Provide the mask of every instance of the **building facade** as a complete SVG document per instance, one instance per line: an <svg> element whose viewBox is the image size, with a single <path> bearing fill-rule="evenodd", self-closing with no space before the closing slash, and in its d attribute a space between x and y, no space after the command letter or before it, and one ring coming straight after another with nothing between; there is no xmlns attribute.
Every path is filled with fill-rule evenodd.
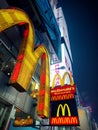
<svg viewBox="0 0 98 130"><path fill-rule="evenodd" d="M44 130L48 129L51 130L73 130L82 129L84 130L82 120L85 117L87 127L84 127L89 130L95 128L96 128L93 121L93 127L91 124L91 119L90 114L87 108L81 107L77 105L80 123L80 127L74 126L51 126L49 123L49 119L44 119L39 116L36 111L38 103L38 99L40 84L41 82L45 83L45 80L43 80L48 73L46 68L46 74L41 80L41 73L44 73L44 67L48 66L44 62L45 55L43 53L49 53L49 67L48 69L50 74L49 79L50 84L49 88L45 88L44 90L48 91L48 89L57 86L61 85L60 78L56 77L55 81L52 79L58 74L62 78L65 73L69 74L65 77L64 83L69 85L74 82L72 66L73 61L71 52L70 41L68 35L68 31L67 26L62 9L61 7L57 8L58 0L34 0L36 1L15 0L13 3L13 0L4 0L0 2L0 129L5 130L27 129L29 130L33 129L35 130L39 129ZM18 57L20 53L24 51L23 45L26 47L23 43L25 43L29 40L31 40L31 45L27 49L27 51L33 50L34 51L39 48L39 53L41 53L41 57L37 52L34 56L38 57L38 61L31 79L30 80L28 88L24 92L20 91L21 85L14 85L9 83L9 81L15 66L18 58L22 59L22 57ZM36 59L28 57L25 61L26 65L29 65L28 69L25 69L24 74L21 76L25 79L28 74L29 69L33 70L32 69L30 62L32 61L36 62ZM34 32L30 37L31 38L26 39L28 34L28 31L31 26L31 22ZM23 17L16 13L14 9L21 9L22 13L24 13ZM19 127L15 126L15 122L16 116L21 122ZM10 22L14 23L18 20L22 20L21 17L25 20L25 19L29 21L21 21L20 23L14 25L14 24L10 25ZM7 13L3 15L6 9L13 9L13 13ZM25 128L24 121L32 121ZM28 29L23 25L27 22L30 24L29 29ZM25 80L21 79L22 83L28 84ZM39 47L44 44L45 50ZM82 116L80 111L84 111L84 116ZM32 57L32 52L27 55ZM8 24L11 26L7 29ZM30 48L32 43L33 44L32 48ZM47 112L44 112L46 116ZM25 17L26 13L28 15ZM42 62L43 65L41 69ZM10 21L9 23L6 21ZM30 72L29 74L31 74L31 70ZM44 92L42 92L42 96ZM45 98L47 97L48 93ZM33 124L32 122L33 118ZM25 33L24 31L25 28ZM23 40L24 37L24 42Z"/></svg>

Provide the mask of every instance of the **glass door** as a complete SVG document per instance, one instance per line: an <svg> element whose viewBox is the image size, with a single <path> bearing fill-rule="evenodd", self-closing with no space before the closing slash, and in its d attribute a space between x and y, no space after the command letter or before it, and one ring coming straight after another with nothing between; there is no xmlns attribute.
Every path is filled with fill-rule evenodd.
<svg viewBox="0 0 98 130"><path fill-rule="evenodd" d="M5 130L5 128L7 124L10 114L12 107L13 106L9 103L8 103L2 99L0 97L0 129Z"/></svg>

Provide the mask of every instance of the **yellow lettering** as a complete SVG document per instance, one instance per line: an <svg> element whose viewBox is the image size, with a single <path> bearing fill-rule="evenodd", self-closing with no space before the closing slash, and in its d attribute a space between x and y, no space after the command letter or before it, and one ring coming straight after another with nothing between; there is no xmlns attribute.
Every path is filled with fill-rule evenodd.
<svg viewBox="0 0 98 130"><path fill-rule="evenodd" d="M66 100L69 99L73 99L74 98L74 94L70 94L69 92L69 94L65 94L55 95L51 96L51 101Z"/></svg>

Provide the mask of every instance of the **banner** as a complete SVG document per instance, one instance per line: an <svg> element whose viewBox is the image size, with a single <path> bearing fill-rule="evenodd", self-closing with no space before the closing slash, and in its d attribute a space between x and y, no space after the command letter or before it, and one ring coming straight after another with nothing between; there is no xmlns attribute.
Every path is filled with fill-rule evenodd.
<svg viewBox="0 0 98 130"><path fill-rule="evenodd" d="M36 68L40 58L41 60L41 71L40 86L39 91L45 91L45 92L42 97L39 93L38 98L38 109L37 111L39 116L48 117L49 117L49 113L50 93L49 87L50 89L50 79L49 64L50 66L49 59L49 55L47 50L43 44L38 47L34 50L34 28L31 22L31 21L24 11L19 9L13 8L11 9L1 9L0 12L0 32L4 31L4 30L16 25L17 26L24 26L23 37L23 38L20 49L19 48L19 53L17 57L17 60L10 78L9 83L19 91L23 92L28 90L30 85L31 79L36 69ZM40 107L41 105L42 107L42 108Z"/></svg>

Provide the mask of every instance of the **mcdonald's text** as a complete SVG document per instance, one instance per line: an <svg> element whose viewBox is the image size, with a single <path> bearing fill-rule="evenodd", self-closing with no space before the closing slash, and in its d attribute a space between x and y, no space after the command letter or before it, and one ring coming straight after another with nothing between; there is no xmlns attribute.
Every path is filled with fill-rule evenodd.
<svg viewBox="0 0 98 130"><path fill-rule="evenodd" d="M53 88L52 90L51 88L51 94L50 92L51 96L54 95L55 95L69 93L75 93L76 91L76 85L75 84L73 85L65 85L61 87L61 86Z"/></svg>

